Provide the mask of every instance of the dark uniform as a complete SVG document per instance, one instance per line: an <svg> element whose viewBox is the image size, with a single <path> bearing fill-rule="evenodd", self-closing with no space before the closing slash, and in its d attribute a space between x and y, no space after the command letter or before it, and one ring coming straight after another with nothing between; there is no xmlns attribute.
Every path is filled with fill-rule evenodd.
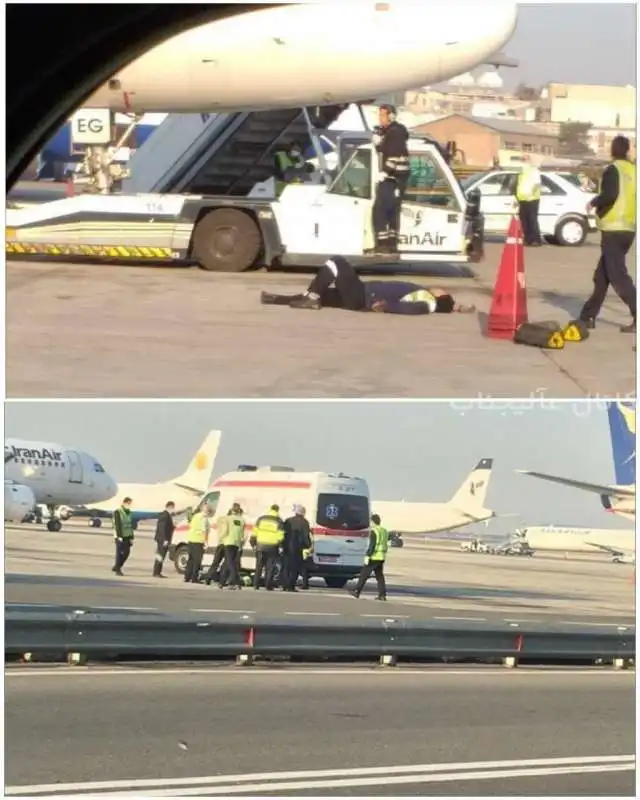
<svg viewBox="0 0 640 800"><path fill-rule="evenodd" d="M601 254L593 277L594 289L580 312L580 318L591 328L595 328L595 321L601 309L610 285L628 307L632 317L632 324L620 328L624 332L635 333L637 316L636 290L626 265L626 257L634 242L636 227L636 166L624 157L616 157L628 152L628 141L623 137L616 137L611 145L615 160L603 172L599 194L590 203L596 209L598 227L601 232Z"/></svg>
<svg viewBox="0 0 640 800"><path fill-rule="evenodd" d="M375 237L376 252L391 253L397 252L402 199L406 190L410 174L410 167L408 147L409 133L406 127L395 120L395 109L391 106L382 106L381 111L387 111L391 122L385 126L379 126L374 129L374 144L380 158L381 179L377 186L372 212L372 220Z"/></svg>
<svg viewBox="0 0 640 800"><path fill-rule="evenodd" d="M374 574L377 582L377 600L386 600L386 584L384 574L384 565L387 557L389 535L387 530L380 523L380 519L377 515L373 515L369 544L363 566L355 589L351 594L358 599L370 575Z"/></svg>
<svg viewBox="0 0 640 800"><path fill-rule="evenodd" d="M115 562L112 570L117 576L122 576L122 569L129 557L134 539L133 521L131 515L131 509L127 506L123 505L114 511L113 516L113 521L116 553L115 556Z"/></svg>
<svg viewBox="0 0 640 800"><path fill-rule="evenodd" d="M256 521L251 539L255 542L256 554L256 564L253 583L253 588L258 591L263 572L265 576L265 586L268 592L274 589L273 585L279 554L279 550L284 539L283 522L278 513L279 509L273 506L267 514L262 516Z"/></svg>
<svg viewBox="0 0 640 800"><path fill-rule="evenodd" d="M283 559L283 566L281 580L281 585L284 591L292 592L296 590L297 581L303 570L303 552L311 547L311 539L310 526L302 511L296 511L295 515L289 518L284 522Z"/></svg>
<svg viewBox="0 0 640 800"><path fill-rule="evenodd" d="M304 294L294 295L278 295L262 292L261 303L271 305L288 305L293 308L318 309L324 307L340 308L355 311L371 311L410 315L421 315L431 313L447 313L460 310L469 310L455 303L451 295L436 289L430 290L420 285L404 281L362 281L350 263L343 256L334 256L320 268Z"/></svg>
<svg viewBox="0 0 640 800"><path fill-rule="evenodd" d="M162 569L173 534L175 527L173 515L167 508L158 517L154 538L156 545L156 550L152 573L154 577L164 577L162 574Z"/></svg>

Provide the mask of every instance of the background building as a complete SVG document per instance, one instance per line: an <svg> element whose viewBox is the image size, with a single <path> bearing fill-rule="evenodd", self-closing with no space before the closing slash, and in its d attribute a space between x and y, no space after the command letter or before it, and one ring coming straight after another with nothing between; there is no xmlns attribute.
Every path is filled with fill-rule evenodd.
<svg viewBox="0 0 640 800"><path fill-rule="evenodd" d="M497 161L504 163L524 153L531 154L532 161L539 162L552 158L558 153L559 141L556 133L545 130L542 126L513 119L497 118L482 118L459 114L452 114L415 127L413 132L427 134L442 142L455 141L458 149L463 153L464 164L481 167L490 167Z"/></svg>
<svg viewBox="0 0 640 800"><path fill-rule="evenodd" d="M636 89L632 86L606 86L571 84L549 83L541 92L539 104L543 117L547 121L558 123L575 122L591 123L595 128L630 130L636 129Z"/></svg>

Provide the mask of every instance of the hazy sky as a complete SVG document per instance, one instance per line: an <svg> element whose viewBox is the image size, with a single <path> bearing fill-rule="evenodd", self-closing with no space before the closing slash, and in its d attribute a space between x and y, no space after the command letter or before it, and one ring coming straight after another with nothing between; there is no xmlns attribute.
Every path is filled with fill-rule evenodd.
<svg viewBox="0 0 640 800"><path fill-rule="evenodd" d="M488 532L499 534L526 523L630 527L602 510L597 496L514 474L516 468L534 469L604 483L614 482L606 406L598 401L547 402L548 407L531 409L531 402L506 401L470 409L468 400L455 403L275 402L245 403L86 402L70 403L49 401L45 403L6 403L5 435L56 442L82 449L97 457L119 482L160 482L181 474L211 428L224 431L214 473L218 475L242 463L287 465L303 470L339 471L367 478L374 498L441 501L449 499L482 456L496 458L486 504L500 514L520 513L521 517L493 521Z"/></svg>
<svg viewBox="0 0 640 800"><path fill-rule="evenodd" d="M512 87L522 81L535 86L550 82L624 85L636 83L637 9L635 4L610 2L598 3L560 3L520 3L518 28L512 40L505 48L506 53L520 62L519 69L502 68L500 72L507 85Z"/></svg>

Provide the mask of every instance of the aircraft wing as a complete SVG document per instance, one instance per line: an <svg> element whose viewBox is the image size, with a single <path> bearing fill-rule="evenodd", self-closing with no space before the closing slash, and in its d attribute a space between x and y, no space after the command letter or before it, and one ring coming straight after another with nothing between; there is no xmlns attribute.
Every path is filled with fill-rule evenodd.
<svg viewBox="0 0 640 800"><path fill-rule="evenodd" d="M634 498L636 494L634 489L630 487L621 487L590 483L528 470L516 470L518 473L527 475L559 484L603 495L621 498Z"/></svg>
<svg viewBox="0 0 640 800"><path fill-rule="evenodd" d="M598 543L585 542L590 546L607 553L612 556L622 558L627 563L636 564L636 552L629 550L622 550L622 549L609 546Z"/></svg>

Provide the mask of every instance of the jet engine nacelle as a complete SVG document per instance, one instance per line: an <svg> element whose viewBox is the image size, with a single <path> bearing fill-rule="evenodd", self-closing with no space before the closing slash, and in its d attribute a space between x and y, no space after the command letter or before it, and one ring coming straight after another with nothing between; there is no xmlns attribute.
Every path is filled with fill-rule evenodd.
<svg viewBox="0 0 640 800"><path fill-rule="evenodd" d="M5 482L4 493L4 520L11 522L21 522L30 511L32 511L36 504L36 499L34 493L26 486L21 484Z"/></svg>

